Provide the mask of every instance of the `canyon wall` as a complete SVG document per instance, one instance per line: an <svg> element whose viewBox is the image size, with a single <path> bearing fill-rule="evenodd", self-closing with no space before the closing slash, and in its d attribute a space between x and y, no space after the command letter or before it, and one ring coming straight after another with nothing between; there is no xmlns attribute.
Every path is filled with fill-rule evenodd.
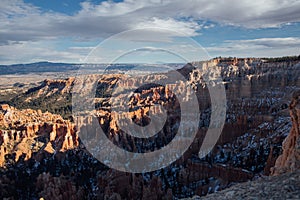
<svg viewBox="0 0 300 200"><path fill-rule="evenodd" d="M59 115L55 115L48 112L43 113L40 109L36 111L30 109L20 110L5 104L0 106L0 166L4 166L5 160L5 155L10 154L15 154L15 161L18 161L20 156L25 156L25 160L31 158L33 152L39 152L41 149L53 154L57 151L65 151L74 148L78 145L78 134L77 136L75 125L69 121L64 119Z"/></svg>
<svg viewBox="0 0 300 200"><path fill-rule="evenodd" d="M292 122L292 128L289 134L284 141L282 146L283 150L283 154L279 156L272 171L272 174L275 175L282 174L282 173L294 171L300 168L300 90L294 93L289 107L290 111L290 114Z"/></svg>
<svg viewBox="0 0 300 200"><path fill-rule="evenodd" d="M35 194L34 198L49 197L53 192L61 198L71 194L58 188L56 184L73 193L72 198L79 199L84 193L92 198L107 199L163 199L191 197L196 194L202 196L225 188L234 183L250 180L258 174L267 173L277 160L274 170L274 174L292 170L298 167L299 150L299 107L297 93L290 104L292 124L288 112L291 93L300 87L299 64L295 61L271 63L260 59L216 59L209 62L192 63L177 71L185 77L187 81L177 81L177 84L171 83L167 86L152 84L140 87L145 78L155 82L165 80L175 72L157 74L142 78L131 77L126 75L114 74L97 76L92 74L85 80L71 78L63 80L46 80L38 87L33 88L15 98L14 105L18 107L42 106L42 110L18 109L8 105L0 105L0 162L1 166L0 175L7 178L0 179L0 189L5 188L7 198L16 194L6 186L11 184L19 187L17 191L22 191L23 198L29 198L26 183L36 188L31 189ZM183 95L183 101L188 102L192 95L188 84L192 86L196 93L201 113L199 121L199 129L193 142L183 156L169 166L153 172L132 174L110 169L100 163L86 150L79 137L82 132L88 134L97 141L99 134L92 135L88 125L94 123L101 126L109 140L121 148L134 152L154 151L168 145L177 132L177 128L180 123L185 123L186 128L189 128L188 123L180 118L180 106L175 94ZM197 156L210 123L211 111L211 101L207 85L203 79L203 68L209 69L210 64L214 64L219 71L226 91L227 110L224 129L214 149L202 159ZM91 86L96 80L95 108L92 113L96 118L73 118L74 123L60 116L45 111L51 108L58 113L63 108L71 105L72 91L77 81L81 82L77 92L85 96L89 91L83 86ZM128 134L120 128L125 118L141 126L147 125L153 117L159 117L165 109L169 115L165 125L157 135L148 139L139 139ZM283 155L278 158L283 140L292 126L292 130L283 146ZM115 99L111 98L114 87L121 78L118 86ZM112 108L124 111L120 114L112 113ZM30 177L27 182L17 177ZM124 98L129 98L128 104L125 104ZM134 88L134 92L125 93ZM86 103L84 97L80 103Z"/></svg>

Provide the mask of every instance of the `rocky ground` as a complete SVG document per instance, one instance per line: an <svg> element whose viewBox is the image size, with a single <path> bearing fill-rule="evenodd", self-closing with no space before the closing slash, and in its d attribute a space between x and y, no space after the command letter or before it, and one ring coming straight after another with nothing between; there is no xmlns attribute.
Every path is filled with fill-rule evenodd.
<svg viewBox="0 0 300 200"><path fill-rule="evenodd" d="M265 177L261 177L256 180L238 184L234 185L229 188L219 192L212 194L208 194L207 196L203 197L196 196L190 199L209 200L214 200L218 199L227 200L241 200L248 199L246 200L260 199L281 200L285 199L296 200L300 199L300 170L286 173L277 176Z"/></svg>

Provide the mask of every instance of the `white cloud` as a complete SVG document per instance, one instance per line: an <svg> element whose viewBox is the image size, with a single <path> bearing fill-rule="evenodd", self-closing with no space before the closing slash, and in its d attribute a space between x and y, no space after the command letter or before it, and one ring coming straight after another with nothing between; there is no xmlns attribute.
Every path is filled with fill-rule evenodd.
<svg viewBox="0 0 300 200"><path fill-rule="evenodd" d="M263 38L247 40L228 40L224 42L218 46L210 47L205 48L211 55L218 56L220 55L225 56L230 56L247 57L251 56L256 57L272 57L288 55L299 55L300 37L288 37L284 38Z"/></svg>
<svg viewBox="0 0 300 200"><path fill-rule="evenodd" d="M46 42L20 42L18 43L13 43L9 45L4 45L0 46L0 56L1 64L9 64L29 62L35 62L49 60L53 62L80 62L80 60L84 59L82 52L76 48L72 51L59 51L57 50Z"/></svg>
<svg viewBox="0 0 300 200"><path fill-rule="evenodd" d="M171 42L174 36L195 36L201 34L201 29L206 29L215 26L204 22L208 21L225 25L241 26L248 28L254 28L279 27L284 24L291 24L295 22L300 22L300 1L296 0L264 0L260 1L248 0L153 0L126 0L123 2L106 1L96 5L88 1L81 3L82 8L76 13L72 15L68 15L63 13L41 11L41 9L30 4L26 4L21 0L2 0L0 6L0 44L2 49L20 48L20 44L29 44L29 42L36 42L45 43L63 38L71 38L83 41L90 40L101 40L115 34L132 29L143 28L169 29L172 32L160 31L148 31L135 38L138 41L143 41L143 35L147 35L147 38L152 41L158 41ZM27 45L27 52L22 52L18 49L13 49L25 56L29 54L28 52L34 52L38 55L42 54L46 54L47 48L42 51L38 51L30 45ZM70 49L69 56L67 52L61 53L66 57L73 57L74 49ZM11 56L5 52L1 51L0 57ZM61 51L51 49L47 54L51 55L51 53ZM258 43L263 46L263 41L256 41ZM269 45L273 41L266 41ZM85 52L81 48L80 52Z"/></svg>
<svg viewBox="0 0 300 200"><path fill-rule="evenodd" d="M60 13L48 12L42 12L37 8L29 4L26 4L19 0L3 0L0 6L0 20L5 22L0 25L0 44L6 44L10 41L34 41L44 39L52 39L58 37L78 37L82 39L101 38L109 36L127 30L146 27L167 28L179 32L184 32L186 36L192 36L197 35L197 31L200 27L196 22L173 19L172 17L160 16L155 17L150 11L142 12L143 9L156 11L151 5L151 1L126 1L122 3L104 2L99 5L94 5L88 2L82 3L82 10L72 16Z"/></svg>
<svg viewBox="0 0 300 200"><path fill-rule="evenodd" d="M200 34L196 32L199 30L201 26L197 23L192 21L181 21L170 18L166 19L160 19L155 17L150 19L146 22L141 22L136 25L136 28L141 28L139 29L146 28L152 28L154 27L162 29L170 30L173 32L174 36L195 36Z"/></svg>
<svg viewBox="0 0 300 200"><path fill-rule="evenodd" d="M127 0L118 3L110 1L103 2L99 5L95 5L88 1L81 3L82 9L77 13L71 16L65 14L52 12L42 12L36 7L32 5L23 3L21 0L3 0L0 5L0 21L5 22L0 25L0 32L1 36L0 43L7 43L7 41L19 41L36 40L64 36L71 36L89 38L106 37L110 35L131 29L151 26L161 28L166 28L183 32L188 36L195 36L202 27L197 22L209 20L218 23L253 28L276 27L281 25L296 22L300 22L300 1L290 0L289 1L273 0L256 1L250 0L228 0L224 1L210 0L187 0L183 1L177 0L172 1L168 0L159 1L147 0L136 1L132 0ZM211 27L206 25L204 28Z"/></svg>
<svg viewBox="0 0 300 200"><path fill-rule="evenodd" d="M262 38L250 40L239 40L236 42L244 44L248 44L265 47L268 48L273 48L292 47L299 47L300 45L300 38L296 37L288 37L284 38Z"/></svg>

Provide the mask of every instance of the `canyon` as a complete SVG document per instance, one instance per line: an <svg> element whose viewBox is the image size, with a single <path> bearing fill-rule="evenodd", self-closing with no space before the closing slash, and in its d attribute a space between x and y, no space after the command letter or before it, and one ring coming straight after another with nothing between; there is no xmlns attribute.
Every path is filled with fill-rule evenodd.
<svg viewBox="0 0 300 200"><path fill-rule="evenodd" d="M299 100L300 90L299 60L270 61L257 58L217 58L209 61L188 63L182 68L167 73L133 76L125 74L104 74L100 75L90 74L84 79L77 77L70 77L65 79L45 80L38 85L30 88L14 96L4 98L0 108L0 172L1 176L0 187L2 198L26 199L51 198L54 194L59 200L67 197L74 199L174 199L202 196L222 190L239 183L257 179L262 176L277 175L295 171L299 168L300 157L299 148L299 126L300 120ZM82 139L88 136L91 141L101 140L101 134L91 129L91 124L95 124L103 130L106 137L115 145L130 152L143 153L155 151L167 146L176 136L180 122L188 128L189 116L182 111L182 102L189 102L193 97L193 91L197 100L200 112L197 131L191 144L181 157L166 167L151 172L139 173L128 173L109 168L92 156L87 145ZM226 111L224 127L212 151L200 159L199 150L210 126L212 113L212 102L209 91L209 86L217 88L218 84L224 85L226 96ZM155 136L147 138L138 138L128 134L122 129L128 120L142 127L147 125L156 117L160 120L164 113L168 113L164 125ZM90 116L72 115L72 108L86 104L88 100L94 103L94 110L79 110L88 112ZM85 98L94 86L95 94L91 100ZM184 81L175 79L177 73L184 77ZM212 82L207 83L203 77L207 74ZM78 99L74 105L74 94L79 94ZM221 82L215 78L216 74L221 77ZM163 81L169 83L162 86ZM120 115L113 111L121 111ZM145 84L146 80L153 83ZM169 151L176 151L175 147Z"/></svg>

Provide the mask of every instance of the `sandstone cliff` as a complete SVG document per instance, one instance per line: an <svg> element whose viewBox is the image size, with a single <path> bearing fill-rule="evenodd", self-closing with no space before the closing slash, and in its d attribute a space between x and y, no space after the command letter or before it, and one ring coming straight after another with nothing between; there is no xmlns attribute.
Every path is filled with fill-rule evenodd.
<svg viewBox="0 0 300 200"><path fill-rule="evenodd" d="M276 161L272 174L275 175L280 174L285 172L294 171L300 168L300 90L294 93L293 96L292 100L289 107L292 121L292 128L287 138L284 140L283 145L283 151L282 155L280 155Z"/></svg>
<svg viewBox="0 0 300 200"><path fill-rule="evenodd" d="M78 145L78 138L74 124L67 120L65 120L59 115L52 114L48 112L43 113L40 109L36 111L31 109L19 110L8 105L0 105L0 166L5 165L5 155L10 154L15 154L15 161L19 160L20 156L25 156L24 160L28 160L34 152L38 152L42 150L52 153L74 148Z"/></svg>

